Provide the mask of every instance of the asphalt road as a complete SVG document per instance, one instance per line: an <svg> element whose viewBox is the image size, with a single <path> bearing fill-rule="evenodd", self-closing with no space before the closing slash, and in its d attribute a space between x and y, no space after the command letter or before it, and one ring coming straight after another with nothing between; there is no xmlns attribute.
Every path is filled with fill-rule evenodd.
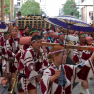
<svg viewBox="0 0 94 94"><path fill-rule="evenodd" d="M94 79L92 80L87 81L89 82L89 86L90 94L94 94ZM9 93L7 89L5 90L6 89L2 87L4 86L0 85L0 94L10 94ZM79 94L80 83L73 89L72 94ZM19 94L17 90L18 89L15 89L16 93L17 94ZM38 94L41 94L39 90ZM5 91L4 93L3 93L4 89Z"/></svg>

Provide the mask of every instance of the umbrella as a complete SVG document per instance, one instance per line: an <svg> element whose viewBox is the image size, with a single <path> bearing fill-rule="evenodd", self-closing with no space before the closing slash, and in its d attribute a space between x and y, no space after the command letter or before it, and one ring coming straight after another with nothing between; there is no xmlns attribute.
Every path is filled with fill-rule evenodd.
<svg viewBox="0 0 94 94"><path fill-rule="evenodd" d="M74 16L68 15L62 15L64 16L60 16L45 18L44 20L52 24L63 27L64 28L65 28L77 31L89 32L93 32L94 30L94 28L88 24L82 21ZM68 26L69 26L69 27L68 28Z"/></svg>
<svg viewBox="0 0 94 94"><path fill-rule="evenodd" d="M67 36L68 38L68 33L69 29L77 31L91 32L93 32L94 30L94 28L88 24L84 22L73 16L69 15L65 15L61 16L53 17L45 18L44 20L49 23L59 26L63 27L64 28L68 29L67 32ZM70 63L73 65L75 65L75 64L67 55L67 64L71 64ZM79 83L74 83L73 85L73 89L77 84ZM61 65L62 65L63 55L62 53ZM66 45L66 41L65 44ZM64 47L66 48L66 46ZM67 38L66 39L67 41Z"/></svg>
<svg viewBox="0 0 94 94"><path fill-rule="evenodd" d="M6 24L4 22L0 21L0 32L7 32L8 28Z"/></svg>

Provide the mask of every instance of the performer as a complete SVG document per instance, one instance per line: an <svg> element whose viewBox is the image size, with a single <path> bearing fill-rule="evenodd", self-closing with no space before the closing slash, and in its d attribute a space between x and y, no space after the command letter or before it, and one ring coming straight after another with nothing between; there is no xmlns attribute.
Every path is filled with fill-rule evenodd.
<svg viewBox="0 0 94 94"><path fill-rule="evenodd" d="M53 37L53 32L54 31L50 30L48 31L49 35L47 38L47 42L54 43L55 39Z"/></svg>
<svg viewBox="0 0 94 94"><path fill-rule="evenodd" d="M4 40L4 33L0 33L0 68L1 76L3 76L2 67L2 59L1 61L2 57L2 45L1 44Z"/></svg>
<svg viewBox="0 0 94 94"><path fill-rule="evenodd" d="M17 53L15 56L15 67L18 68L18 64L20 60L21 57L27 48L29 48L30 44L25 44ZM38 35L39 33L39 31L37 30L33 30L35 31L31 31L29 34L29 35L31 38L35 35ZM25 39L25 41L26 41L26 40Z"/></svg>
<svg viewBox="0 0 94 94"><path fill-rule="evenodd" d="M92 42L93 44L93 38L91 37L86 37L86 42L88 46L93 46Z"/></svg>
<svg viewBox="0 0 94 94"><path fill-rule="evenodd" d="M22 12L18 11L17 16L15 19L17 19L21 18L21 13Z"/></svg>
<svg viewBox="0 0 94 94"><path fill-rule="evenodd" d="M47 40L48 34L47 36L47 31L43 31L42 36L43 34L43 41L46 42Z"/></svg>
<svg viewBox="0 0 94 94"><path fill-rule="evenodd" d="M53 33L55 33L51 30L48 31L49 34L47 38L47 42L52 43L54 43L55 39L53 37ZM49 47L49 52L51 48L52 47Z"/></svg>
<svg viewBox="0 0 94 94"><path fill-rule="evenodd" d="M47 68L48 64L46 60L41 60L40 52L39 48L40 49L42 41L41 38L41 36L37 35L36 35L32 37L31 42L31 46L25 51L20 60L18 69L20 72L21 73L25 74L26 76L26 78L23 78L23 76L20 80L22 85L22 89L20 91L19 89L19 94L26 94L27 90L29 93L30 94L37 94L37 88L36 90L37 85L38 84L36 83L41 81L41 78L40 73L43 72L44 69Z"/></svg>
<svg viewBox="0 0 94 94"><path fill-rule="evenodd" d="M48 52L49 54L49 48L47 47L42 47L43 49L44 55L46 59L47 57ZM43 36L42 41L45 42L47 42L47 38L48 34L47 36L47 31L43 31L42 35L43 33Z"/></svg>
<svg viewBox="0 0 94 94"><path fill-rule="evenodd" d="M64 44L65 42L65 40L63 32L61 32L56 34L60 35L59 36L59 38L55 40L55 43L59 43Z"/></svg>
<svg viewBox="0 0 94 94"><path fill-rule="evenodd" d="M79 50L75 49L74 52L73 61L76 63L86 63L84 62L90 58L92 53L89 51L83 50ZM79 34L79 42L80 40L79 44L76 45L78 46L87 46L86 42L86 38L84 33L80 33L82 34ZM83 86L84 88L87 92L87 94L91 94L89 92L88 85L88 81L83 81L81 84L82 87L80 88L79 92L81 93L85 93L83 90Z"/></svg>
<svg viewBox="0 0 94 94"><path fill-rule="evenodd" d="M4 34L5 33L0 33L0 37L2 37Z"/></svg>
<svg viewBox="0 0 94 94"><path fill-rule="evenodd" d="M31 37L33 37L35 35L39 35L39 31L37 29L34 28L30 30L32 31L29 33L30 38Z"/></svg>
<svg viewBox="0 0 94 94"><path fill-rule="evenodd" d="M57 26L56 31L58 33L60 33L60 30Z"/></svg>
<svg viewBox="0 0 94 94"><path fill-rule="evenodd" d="M9 92L11 90L11 86L13 85L11 85L12 79L12 72L13 74L16 70L15 65L14 67L14 62L15 56L19 49L19 45L20 47L19 42L19 38L17 38L18 32L17 28L16 27L12 27L10 28L11 38L9 38L6 42L6 46L8 58L7 59L7 64L6 66L7 68L6 67L8 75L9 86L9 90L8 88Z"/></svg>
<svg viewBox="0 0 94 94"><path fill-rule="evenodd" d="M29 26L25 26L25 30L23 32L21 36L24 37L29 36L30 28Z"/></svg>
<svg viewBox="0 0 94 94"><path fill-rule="evenodd" d="M4 35L3 33L0 37L0 42L3 42L4 40Z"/></svg>
<svg viewBox="0 0 94 94"><path fill-rule="evenodd" d="M2 49L1 47L2 52L0 54L2 55L0 55L2 58L1 57L2 63L3 76L4 77L7 79L6 68L6 62L7 58L6 49L6 40L8 40L10 36L10 34L11 33L8 32L4 33L4 40L5 41L1 42L1 45Z"/></svg>
<svg viewBox="0 0 94 94"><path fill-rule="evenodd" d="M51 59L53 63L52 63L50 67L49 67L45 70L44 71L42 78L41 85L42 93L45 94L71 94L72 88L73 87L71 87L74 82L79 82L85 80L86 80L90 77L94 76L94 67L92 63L94 59L94 51L91 57L82 65L84 66L78 65L77 66L71 65L67 65L66 62L67 55L66 54L66 50L61 47L56 47L56 46L52 48L51 49L49 53L49 59ZM63 56L63 60L62 58L62 54ZM61 62L61 58L62 60L62 62ZM61 66L61 63L63 64Z"/></svg>

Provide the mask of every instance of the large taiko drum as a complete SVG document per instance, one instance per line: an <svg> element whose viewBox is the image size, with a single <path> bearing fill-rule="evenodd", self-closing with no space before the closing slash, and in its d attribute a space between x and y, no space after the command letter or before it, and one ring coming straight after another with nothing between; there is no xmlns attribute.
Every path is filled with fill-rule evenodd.
<svg viewBox="0 0 94 94"><path fill-rule="evenodd" d="M31 38L33 37L21 37L20 40L20 48L24 47L22 46L25 45L30 45L31 43Z"/></svg>

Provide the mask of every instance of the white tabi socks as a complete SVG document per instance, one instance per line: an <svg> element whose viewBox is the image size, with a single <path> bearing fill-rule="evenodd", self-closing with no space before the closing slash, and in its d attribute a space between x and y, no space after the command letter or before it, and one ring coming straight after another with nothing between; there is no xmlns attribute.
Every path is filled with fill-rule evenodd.
<svg viewBox="0 0 94 94"><path fill-rule="evenodd" d="M86 94L90 94L89 89L86 89Z"/></svg>

